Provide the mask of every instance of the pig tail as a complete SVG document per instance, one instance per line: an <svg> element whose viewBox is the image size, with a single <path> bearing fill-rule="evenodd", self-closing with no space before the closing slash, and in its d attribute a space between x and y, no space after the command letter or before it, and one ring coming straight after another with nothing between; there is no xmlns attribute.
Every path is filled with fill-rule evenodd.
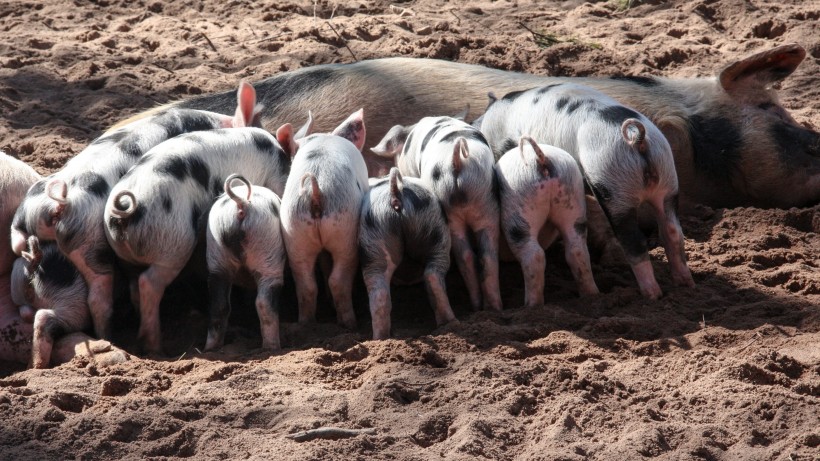
<svg viewBox="0 0 820 461"><path fill-rule="evenodd" d="M456 175L460 172L462 165L461 157L465 158L465 159L469 157L469 152L466 138L462 137L458 137L456 141L454 146L452 163L454 172Z"/></svg>
<svg viewBox="0 0 820 461"><path fill-rule="evenodd" d="M533 138L527 135L520 137L519 144L520 153L522 160L526 161L524 149L524 141L528 142L534 150L536 157L536 162L540 173L545 177L550 176L550 170L552 166L551 162L549 160Z"/></svg>
<svg viewBox="0 0 820 461"><path fill-rule="evenodd" d="M115 195L113 201L113 206L111 210L112 214L121 219L129 217L136 209L137 204L136 199L133 193L127 190L122 190ZM128 206L123 209L120 208L122 205L121 199L126 196L129 200Z"/></svg>
<svg viewBox="0 0 820 461"><path fill-rule="evenodd" d="M251 183L245 178L238 174L232 174L225 180L224 187L225 193L236 203L238 210L238 217L241 221L245 216L245 207L250 203L251 193ZM234 180L237 180L243 183L247 189L247 197L245 198L239 197L232 189L231 185Z"/></svg>
<svg viewBox="0 0 820 461"><path fill-rule="evenodd" d="M392 167L389 173L389 178L391 201L391 206L395 211L400 213L402 209L401 190L399 184L402 180L402 175L397 167Z"/></svg>
<svg viewBox="0 0 820 461"><path fill-rule="evenodd" d="M67 186L64 180L56 179L52 179L47 183L46 188L46 192L47 196L56 202L60 205L65 205L67 201L66 199L67 195ZM55 192L55 187L59 187L59 191Z"/></svg>
<svg viewBox="0 0 820 461"><path fill-rule="evenodd" d="M322 195L316 178L313 174L308 172L303 175L300 180L300 194L304 194L309 192L310 198L310 202L311 217L315 219L321 218L322 212ZM310 187L310 192L305 184L306 180L310 182Z"/></svg>
<svg viewBox="0 0 820 461"><path fill-rule="evenodd" d="M639 153L644 154L646 153L646 146L645 141L646 131L644 126L638 119L630 118L624 121L621 128L623 137L633 148L637 149ZM632 136L629 129L634 127L638 132L637 136Z"/></svg>

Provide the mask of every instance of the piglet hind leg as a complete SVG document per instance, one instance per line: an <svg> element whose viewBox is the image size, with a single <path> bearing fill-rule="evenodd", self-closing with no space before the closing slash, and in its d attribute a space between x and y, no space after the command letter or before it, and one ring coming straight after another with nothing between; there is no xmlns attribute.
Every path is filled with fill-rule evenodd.
<svg viewBox="0 0 820 461"><path fill-rule="evenodd" d="M232 286L230 277L223 274L210 273L208 277L209 303L209 322L205 350L209 351L221 348L224 344L225 334L227 328L228 318L231 310L230 299Z"/></svg>
<svg viewBox="0 0 820 461"><path fill-rule="evenodd" d="M281 292L284 284L282 277L271 279L265 279L261 280L257 283L258 287L256 301L256 308L260 323L260 328L262 339L262 348L271 351L277 351L281 349L280 332L280 316L279 318Z"/></svg>
<svg viewBox="0 0 820 461"><path fill-rule="evenodd" d="M452 323L459 323L451 307L447 294L445 282L446 268L442 268L436 265L428 265L425 270L424 275L425 286L429 301L434 311L437 326L441 326Z"/></svg>
<svg viewBox="0 0 820 461"><path fill-rule="evenodd" d="M395 268L388 267L381 271L377 269L369 268L365 268L363 271L369 299L369 307L372 319L373 339L380 340L389 338L391 329L391 318L392 304L390 286L390 282Z"/></svg>
<svg viewBox="0 0 820 461"><path fill-rule="evenodd" d="M531 308L543 306L544 302L544 277L546 264L545 259L545 252L539 244L536 236L529 233L522 235L515 234L511 229L505 229L506 238L515 257L520 263L524 277L525 291L525 307Z"/></svg>
<svg viewBox="0 0 820 461"><path fill-rule="evenodd" d="M336 311L338 323L349 329L356 329L356 320L352 300L352 289L356 271L358 267L358 263L357 246L354 240L345 248L340 251L331 251L333 258L333 267L328 282Z"/></svg>
<svg viewBox="0 0 820 461"><path fill-rule="evenodd" d="M481 291L475 263L475 255L466 234L466 230L464 223L453 220L450 222L452 251L458 268L461 274L468 292L471 305L474 310L480 309L481 305Z"/></svg>
<svg viewBox="0 0 820 461"><path fill-rule="evenodd" d="M499 245L499 227L498 223L499 219L497 213L493 213L490 222L484 227L478 229L475 233L478 242L478 246L482 279L481 284L484 308L499 311L503 308L500 294L499 275L498 249Z"/></svg>
<svg viewBox="0 0 820 461"><path fill-rule="evenodd" d="M594 280L592 272L589 253L586 238L586 221L576 221L575 225L561 227L561 234L564 242L565 254L565 258L578 285L580 296L585 296L594 295L600 293Z"/></svg>
<svg viewBox="0 0 820 461"><path fill-rule="evenodd" d="M297 248L292 247L288 248L289 262L295 283L296 287L299 314L298 317L298 322L302 324L308 323L312 323L316 321L316 315L318 288L315 273L315 267L318 251L311 247L305 246L301 246Z"/></svg>
<svg viewBox="0 0 820 461"><path fill-rule="evenodd" d="M89 265L85 250L80 249L70 252L68 257L84 278L88 287L88 304L95 332L99 339L110 339L110 324L113 311L113 301L114 269L109 264L105 264L104 271L99 267L104 265L99 261ZM98 270L92 269L93 266Z"/></svg>
<svg viewBox="0 0 820 461"><path fill-rule="evenodd" d="M138 336L141 341L146 352L155 355L162 355L159 309L164 292L168 285L174 280L182 268L164 266L153 264L139 276L140 308L140 324Z"/></svg>

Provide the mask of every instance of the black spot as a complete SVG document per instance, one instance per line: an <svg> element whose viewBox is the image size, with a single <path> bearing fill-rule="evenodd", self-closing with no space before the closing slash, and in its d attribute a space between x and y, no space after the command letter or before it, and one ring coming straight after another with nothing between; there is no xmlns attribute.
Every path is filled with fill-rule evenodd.
<svg viewBox="0 0 820 461"><path fill-rule="evenodd" d="M613 230L618 240L627 256L627 259L631 262L640 257L648 252L647 240L646 237L640 229L637 214L637 209L633 208L625 214L621 216L613 216L611 220Z"/></svg>
<svg viewBox="0 0 820 461"><path fill-rule="evenodd" d="M180 110L179 113L181 124L181 132L177 134L169 133L169 137L173 137L183 133L187 133L214 129L218 127L216 122L212 117L197 111L184 111Z"/></svg>
<svg viewBox="0 0 820 461"><path fill-rule="evenodd" d="M512 224L509 231L509 237L511 241L510 243L516 245L520 245L526 241L529 237L530 227L528 223L520 214L516 213L511 216Z"/></svg>
<svg viewBox="0 0 820 461"><path fill-rule="evenodd" d="M279 207L275 201L270 201L269 205L271 213L277 218L281 217L280 216Z"/></svg>
<svg viewBox="0 0 820 461"><path fill-rule="evenodd" d="M540 101L540 98L536 96L533 100L532 103L533 105L537 105Z"/></svg>
<svg viewBox="0 0 820 461"><path fill-rule="evenodd" d="M53 340L60 337L65 335L66 330L62 322L57 318L52 318L46 321L44 328L45 335L49 337Z"/></svg>
<svg viewBox="0 0 820 461"><path fill-rule="evenodd" d="M567 106L566 110L568 114L571 114L581 107L591 102L587 100L576 100L567 105Z"/></svg>
<svg viewBox="0 0 820 461"><path fill-rule="evenodd" d="M137 204L134 211L130 216L126 218L128 225L138 225L145 216L146 212L146 207L141 204Z"/></svg>
<svg viewBox="0 0 820 461"><path fill-rule="evenodd" d="M463 187L457 187L449 197L449 203L450 207L457 207L465 205L468 203L468 197L466 192Z"/></svg>
<svg viewBox="0 0 820 461"><path fill-rule="evenodd" d="M421 194L413 187L404 187L402 194L402 198L407 199L414 210L420 210L425 208L429 206L431 202L429 195L423 193Z"/></svg>
<svg viewBox="0 0 820 461"><path fill-rule="evenodd" d="M173 205L171 198L168 194L167 192L162 192L161 197L161 202L162 206L166 213L170 213L172 209L172 205Z"/></svg>
<svg viewBox="0 0 820 461"><path fill-rule="evenodd" d="M337 135L350 141L355 142L357 138L356 133L361 131L363 128L363 120L357 120L357 121L350 123L345 126L343 131L338 132Z"/></svg>
<svg viewBox="0 0 820 461"><path fill-rule="evenodd" d="M37 270L39 277L46 283L61 288L66 288L71 286L75 281L79 275L76 269L64 255L55 249L55 251L49 251L42 259L40 265Z"/></svg>
<svg viewBox="0 0 820 461"><path fill-rule="evenodd" d="M223 193L224 192L223 187L223 182L218 179L220 178L214 178L212 182L211 188L213 196L216 197Z"/></svg>
<svg viewBox="0 0 820 461"><path fill-rule="evenodd" d="M522 94L528 90L521 90L519 91L515 91L505 94L502 98L502 100L507 101L513 101L519 97Z"/></svg>
<svg viewBox="0 0 820 461"><path fill-rule="evenodd" d="M614 106L610 106L600 109L599 110L599 114L604 121L619 126L623 123L623 121L629 118L634 118L640 120L643 118L638 113L633 110L619 105Z"/></svg>
<svg viewBox="0 0 820 461"><path fill-rule="evenodd" d="M255 130L252 134L252 140L255 146L259 151L268 153L273 154L277 153L275 148L279 148L274 143L270 135Z"/></svg>
<svg viewBox="0 0 820 461"><path fill-rule="evenodd" d="M766 102L759 104L757 107L763 110L768 110L772 108L777 106L777 105L771 102Z"/></svg>
<svg viewBox="0 0 820 461"><path fill-rule="evenodd" d="M692 144L695 168L707 176L720 181L728 181L736 167L741 155L742 141L741 133L731 120L723 117L706 118L699 115L694 115L689 119L688 130Z"/></svg>
<svg viewBox="0 0 820 461"><path fill-rule="evenodd" d="M279 284L272 285L268 291L268 301L271 308L274 313L278 314L280 310L280 304L281 294L283 290L283 284L279 283Z"/></svg>
<svg viewBox="0 0 820 461"><path fill-rule="evenodd" d="M238 225L232 229L223 237L223 241L226 247L236 258L241 260L244 254L243 245L245 238L245 231Z"/></svg>
<svg viewBox="0 0 820 461"><path fill-rule="evenodd" d="M473 129L468 130L464 130L454 131L447 134L441 138L440 142L453 142L459 137L463 137L467 139L471 139L482 143L486 145L488 144L486 139L480 131Z"/></svg>
<svg viewBox="0 0 820 461"><path fill-rule="evenodd" d="M198 235L200 228L200 222L203 216L203 213L199 206L194 206L191 211L191 225L194 231L194 233Z"/></svg>
<svg viewBox="0 0 820 461"><path fill-rule="evenodd" d="M442 174L441 169L439 165L435 165L432 171L431 175L434 182L438 182L440 179Z"/></svg>
<svg viewBox="0 0 820 461"><path fill-rule="evenodd" d="M134 158L141 157L144 153L140 145L139 141L139 137L136 133L131 133L117 144L118 147L123 154L129 157Z"/></svg>
<svg viewBox="0 0 820 461"><path fill-rule="evenodd" d="M492 174L493 172L492 179L492 193L496 203L501 203L502 184L498 177L498 171L493 167Z"/></svg>
<svg viewBox="0 0 820 461"><path fill-rule="evenodd" d="M405 142L403 150L403 152L407 152L410 148L414 131L411 131L408 135Z"/></svg>
<svg viewBox="0 0 820 461"><path fill-rule="evenodd" d="M501 146L501 150L500 154L502 154L502 155L510 150L515 148L518 144L514 139L508 138L509 139L505 139Z"/></svg>
<svg viewBox="0 0 820 461"><path fill-rule="evenodd" d="M596 184L592 184L588 182L587 183L593 194L599 202L606 202L612 199L612 193L606 185L602 183Z"/></svg>
<svg viewBox="0 0 820 461"><path fill-rule="evenodd" d="M436 125L437 126L446 124L450 119L449 117L443 116L438 119L434 125Z"/></svg>
<svg viewBox="0 0 820 461"><path fill-rule="evenodd" d="M553 89L562 85L562 83L556 83L558 84L553 84L542 87L537 90L537 95L542 95Z"/></svg>
<svg viewBox="0 0 820 461"><path fill-rule="evenodd" d="M128 130L119 129L109 134L101 136L95 139L92 143L92 145L96 145L104 143L112 143L116 144L129 134Z"/></svg>
<svg viewBox="0 0 820 461"><path fill-rule="evenodd" d="M165 174L173 176L176 179L182 181L190 174L188 163L184 157L174 155L166 158L159 162L155 167L155 171L160 174Z"/></svg>
<svg viewBox="0 0 820 461"><path fill-rule="evenodd" d="M210 170L206 163L196 156L192 156L187 158L188 170L197 183L199 183L202 188L206 190L208 189L210 181Z"/></svg>
<svg viewBox="0 0 820 461"><path fill-rule="evenodd" d="M72 180L72 184L82 189L91 194L101 198L105 198L108 196L109 186L106 180L100 175L91 171L85 172L79 175Z"/></svg>
<svg viewBox="0 0 820 461"><path fill-rule="evenodd" d="M426 148L426 147L429 142L442 127L444 125L436 125L430 130L428 132L423 139L421 147L421 151L423 152Z"/></svg>
<svg viewBox="0 0 820 461"><path fill-rule="evenodd" d="M317 148L312 150L305 154L305 160L308 160L315 161L325 155L325 152L323 148L319 147Z"/></svg>
<svg viewBox="0 0 820 461"><path fill-rule="evenodd" d="M587 221L582 219L582 220L577 221L574 223L574 227L577 233L582 236L586 236L588 226Z"/></svg>
<svg viewBox="0 0 820 461"><path fill-rule="evenodd" d="M613 80L624 81L630 82L644 87L654 87L659 85L661 83L655 79L650 77L638 76L614 75L609 78Z"/></svg>
<svg viewBox="0 0 820 461"><path fill-rule="evenodd" d="M556 109L557 111L561 111L570 101L571 100L567 97L560 97L556 104Z"/></svg>
<svg viewBox="0 0 820 461"><path fill-rule="evenodd" d="M86 261L89 267L96 273L111 273L116 262L116 254L110 246L106 242L105 244L93 246L86 254Z"/></svg>

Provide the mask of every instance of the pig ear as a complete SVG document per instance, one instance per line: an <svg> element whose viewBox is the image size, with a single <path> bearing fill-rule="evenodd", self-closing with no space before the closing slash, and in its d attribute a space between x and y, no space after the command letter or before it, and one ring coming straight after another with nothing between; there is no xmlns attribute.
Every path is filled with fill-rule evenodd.
<svg viewBox="0 0 820 461"><path fill-rule="evenodd" d="M470 109L470 105L468 103L465 108L460 112L454 115L452 118L462 121L465 121L469 113Z"/></svg>
<svg viewBox="0 0 820 461"><path fill-rule="evenodd" d="M308 118L306 122L294 135L294 139L300 139L305 137L312 133L314 128L314 121L311 110L308 113Z"/></svg>
<svg viewBox="0 0 820 461"><path fill-rule="evenodd" d="M292 158L296 153L298 149L298 145L295 139L292 126L290 123L286 123L276 130L276 137L278 142L288 155Z"/></svg>
<svg viewBox="0 0 820 461"><path fill-rule="evenodd" d="M764 87L781 80L790 75L805 58L806 52L804 48L796 44L788 44L756 54L731 64L722 70L719 77L720 84L728 92L750 87Z"/></svg>
<svg viewBox="0 0 820 461"><path fill-rule="evenodd" d="M363 109L359 109L358 111L352 114L333 131L332 134L349 140L356 146L359 151L363 149L365 141L366 131L363 116Z"/></svg>
<svg viewBox="0 0 820 461"><path fill-rule="evenodd" d="M237 108L232 123L232 127L240 127L259 126L259 118L262 106L257 106L256 101L256 93L254 88L246 82L242 81L237 92Z"/></svg>
<svg viewBox="0 0 820 461"><path fill-rule="evenodd" d="M374 147L369 150L380 157L394 157L401 152L409 135L413 128L414 127L405 127L401 125L395 125L390 129L382 140Z"/></svg>

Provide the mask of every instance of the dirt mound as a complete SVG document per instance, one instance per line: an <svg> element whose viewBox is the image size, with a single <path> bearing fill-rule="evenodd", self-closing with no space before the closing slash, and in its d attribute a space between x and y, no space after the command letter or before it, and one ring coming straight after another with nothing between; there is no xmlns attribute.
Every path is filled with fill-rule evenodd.
<svg viewBox="0 0 820 461"><path fill-rule="evenodd" d="M286 292L281 355L262 354L254 309L234 309L224 352L199 354L206 335L201 282L181 281L163 303L164 344L172 359L132 361L104 368L81 358L51 370L23 370L11 363L0 366L0 459L116 459L189 457L199 459L601 459L816 459L820 444L820 207L785 210L699 208L681 219L696 289L674 289L661 250L651 252L665 297L655 302L641 298L628 265L603 259L592 267L602 295L581 301L559 245L548 251L547 304L539 309L519 309L524 293L519 267L502 263L505 312L470 312L462 283L452 273L447 282L460 324L437 330L422 287L394 287L394 340L371 342L365 290L359 280L355 293L360 328L352 333L333 324L334 313L324 304L317 326L296 326L295 295ZM65 4L11 0L0 4L0 147L43 173L54 171L114 122L164 102L234 87L239 79L255 80L308 65L401 55L447 59L545 75L639 74L678 77L709 76L729 61L782 43L797 42L807 48L808 58L782 86L783 103L800 123L820 128L820 8L812 2L758 0L562 2L481 1L464 4L425 0L395 3L371 0L350 3L322 1L190 2L103 0ZM284 437L288 434L324 426L376 429L374 434L299 443ZM135 353L136 313L122 309L116 343Z"/></svg>

